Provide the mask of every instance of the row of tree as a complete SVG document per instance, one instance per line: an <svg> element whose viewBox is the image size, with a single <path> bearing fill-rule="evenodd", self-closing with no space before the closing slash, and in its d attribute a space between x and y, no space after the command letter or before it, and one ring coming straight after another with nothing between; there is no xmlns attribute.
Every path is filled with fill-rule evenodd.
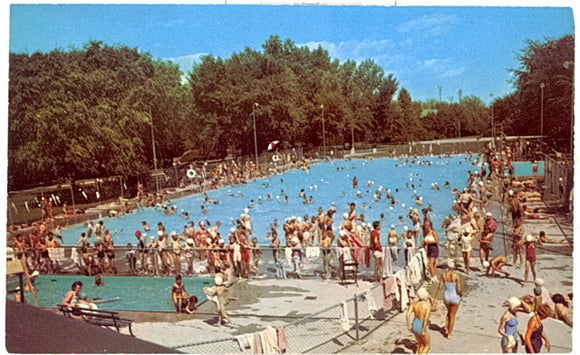
<svg viewBox="0 0 580 355"><path fill-rule="evenodd" d="M59 50L31 55L10 53L9 67L9 190L44 183L110 175L136 176L153 168L155 155L160 167L171 165L172 158L192 149L199 158L222 158L229 149L249 155L254 151L254 125L260 152L265 149L271 140L280 140L287 146L321 146L323 142L323 125L327 145L349 146L352 142L393 143L450 137L489 134L491 110L478 97L464 97L457 103L433 102L414 102L406 88L400 88L396 79L371 60L361 62L332 60L324 48L297 47L292 41L271 36L258 51L248 48L225 59L207 55L184 76L176 65L122 45L111 46L92 40L81 49ZM544 83L543 96L544 132L555 142L565 146L572 109L574 37L566 36L546 43L530 42L520 55L521 68L514 69L516 92L493 103L495 120L504 124L505 134L538 134L540 83Z"/></svg>

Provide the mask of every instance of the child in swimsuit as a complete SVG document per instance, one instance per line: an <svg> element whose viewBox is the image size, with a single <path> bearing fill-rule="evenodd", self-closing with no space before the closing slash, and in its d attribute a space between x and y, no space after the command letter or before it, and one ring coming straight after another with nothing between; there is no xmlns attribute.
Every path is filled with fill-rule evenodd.
<svg viewBox="0 0 580 355"><path fill-rule="evenodd" d="M172 287L172 299L176 307L179 314L181 314L182 310L182 299L186 293L184 285L182 282L182 278L180 274L175 277L175 282Z"/></svg>

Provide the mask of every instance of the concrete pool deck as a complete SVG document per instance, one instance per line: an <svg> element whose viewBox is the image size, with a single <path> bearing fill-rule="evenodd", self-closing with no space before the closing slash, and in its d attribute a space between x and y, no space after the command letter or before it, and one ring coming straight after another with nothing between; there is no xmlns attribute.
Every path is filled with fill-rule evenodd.
<svg viewBox="0 0 580 355"><path fill-rule="evenodd" d="M297 319L348 299L372 286L368 280L359 281L359 285L342 285L337 281L324 281L320 279L297 280L253 279L239 281L231 291L236 299L226 308L235 325L216 327L215 306L209 302L202 305L195 315L159 313L126 312L125 316L135 319L134 332L139 338L167 347L225 338L261 330L268 325L274 326L287 324ZM501 353L497 330L500 318L506 309L502 304L508 297L532 294L533 286L529 283L523 287L524 269L517 269L510 264L505 268L511 275L507 278L487 278L479 271L473 271L468 275L461 272L462 263L458 263L465 294L457 314L454 336L448 340L442 334L445 321L445 309L440 303L438 311L432 314L429 331L431 335L431 353ZM406 329L405 314L396 312L386 321L381 322L360 341L347 338L342 339L328 352L363 353L413 353L416 343L414 336ZM573 292L574 266L571 245L564 243L542 245L537 252L537 276L543 278L550 292L566 295ZM554 219L534 220L524 219L526 234L544 230L553 239L566 240L565 233L572 236L572 215L558 215ZM544 321L546 333L552 345L551 353L568 353L573 351L573 330L560 321L548 318ZM530 314L519 314L519 331L524 334ZM442 255L437 262L441 271L445 263L446 250L442 249ZM472 257L472 269L480 267L477 258ZM435 294L437 285L428 285L431 294ZM301 341L301 339L289 339L288 342Z"/></svg>
<svg viewBox="0 0 580 355"><path fill-rule="evenodd" d="M341 285L338 280L324 281L313 272L312 276L302 280L292 279L277 280L270 275L262 279L240 280L232 289L230 295L235 298L226 309L234 322L233 326L215 327L216 317L215 305L210 302L203 303L194 315L162 312L135 312L121 311L121 316L134 319L133 331L137 338L168 348L186 344L226 338L261 330L268 325L284 325L343 301L370 288L373 284L366 279L359 281L359 285ZM458 312L453 338L447 339L442 336L445 313L443 306L431 316L431 353L497 353L501 351L497 329L499 320L505 309L501 304L510 296L520 296L533 293L531 284L522 287L524 269L517 269L510 264L505 269L511 273L509 278L489 278L474 270L470 275L461 274L461 261L459 267L465 294ZM553 217L538 220L524 219L525 234L536 234L543 229L549 238L563 242L544 245L538 249L536 270L551 293L567 294L573 292L574 260L571 246L564 241L573 236L572 216L556 213ZM388 317L388 321L381 321L359 341L337 336L335 345L320 352L371 353L413 353L416 343L414 336L406 329L404 313L396 313ZM573 330L558 320L548 319L544 322L546 333L552 345L551 353L568 353L573 351ZM519 331L524 333L529 315L519 314ZM441 247L441 256L438 261L440 273L446 263L446 250ZM50 341L52 334L48 332L36 335L34 341ZM491 208L498 220L502 212L497 204ZM541 207L551 207L544 202L549 202L549 196L536 203ZM472 268L480 267L478 259L472 256ZM430 285L428 289L434 295L436 285ZM138 294L134 297L141 297L147 303L147 295ZM496 234L496 241L500 242L501 236ZM289 342L303 340L288 338ZM493 255L501 252L496 248ZM215 351L222 354L227 351Z"/></svg>

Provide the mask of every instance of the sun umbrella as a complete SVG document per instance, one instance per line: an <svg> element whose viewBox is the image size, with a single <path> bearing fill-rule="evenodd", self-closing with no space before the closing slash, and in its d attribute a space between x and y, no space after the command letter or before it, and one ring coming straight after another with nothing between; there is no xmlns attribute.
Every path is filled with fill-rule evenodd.
<svg viewBox="0 0 580 355"><path fill-rule="evenodd" d="M270 151L274 149L277 145L278 143L279 145L279 141L275 140L277 141L273 141L269 143L268 147L268 151Z"/></svg>

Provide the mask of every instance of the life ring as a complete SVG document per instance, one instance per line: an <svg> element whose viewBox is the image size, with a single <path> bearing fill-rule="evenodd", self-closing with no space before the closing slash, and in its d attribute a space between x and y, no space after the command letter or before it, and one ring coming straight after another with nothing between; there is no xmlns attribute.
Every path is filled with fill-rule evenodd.
<svg viewBox="0 0 580 355"><path fill-rule="evenodd" d="M187 170L187 177L191 179L195 178L197 175L196 171L194 169L191 169Z"/></svg>
<svg viewBox="0 0 580 355"><path fill-rule="evenodd" d="M281 157L277 154L275 155L273 155L272 160L273 162L277 162L281 160Z"/></svg>

